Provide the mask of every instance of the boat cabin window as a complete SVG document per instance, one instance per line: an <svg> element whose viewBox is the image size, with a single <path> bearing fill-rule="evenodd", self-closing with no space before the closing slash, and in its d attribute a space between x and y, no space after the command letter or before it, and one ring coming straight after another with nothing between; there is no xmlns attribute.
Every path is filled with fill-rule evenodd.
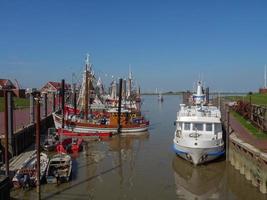
<svg viewBox="0 0 267 200"><path fill-rule="evenodd" d="M206 131L212 131L212 123L206 123Z"/></svg>
<svg viewBox="0 0 267 200"><path fill-rule="evenodd" d="M178 123L177 124L177 128L181 130L182 128L182 123L180 122Z"/></svg>
<svg viewBox="0 0 267 200"><path fill-rule="evenodd" d="M216 123L215 126L215 134L221 132L222 130L222 128L220 123Z"/></svg>
<svg viewBox="0 0 267 200"><path fill-rule="evenodd" d="M184 130L190 130L190 123L184 123Z"/></svg>
<svg viewBox="0 0 267 200"><path fill-rule="evenodd" d="M202 131L203 131L203 124L201 123L194 123L193 126L193 130Z"/></svg>

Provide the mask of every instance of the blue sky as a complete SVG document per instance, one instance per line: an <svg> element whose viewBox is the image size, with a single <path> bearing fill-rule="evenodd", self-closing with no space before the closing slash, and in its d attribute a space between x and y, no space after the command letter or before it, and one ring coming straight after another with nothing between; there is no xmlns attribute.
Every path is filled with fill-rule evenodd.
<svg viewBox="0 0 267 200"><path fill-rule="evenodd" d="M221 91L254 91L263 85L263 78L264 66L267 61L267 1L247 0L231 0L227 1L217 0L172 0L130 1L102 0L88 1L60 0L33 1L22 0L0 0L0 74L1 78L17 79L25 87L39 87L49 80L59 81L63 78L70 80L72 73L80 74L82 70L85 54L90 53L96 74L121 77L126 75L130 63L135 77L139 82L143 91L153 91L157 88L176 91L180 90L191 89L194 82L202 75L206 83L212 90Z"/></svg>

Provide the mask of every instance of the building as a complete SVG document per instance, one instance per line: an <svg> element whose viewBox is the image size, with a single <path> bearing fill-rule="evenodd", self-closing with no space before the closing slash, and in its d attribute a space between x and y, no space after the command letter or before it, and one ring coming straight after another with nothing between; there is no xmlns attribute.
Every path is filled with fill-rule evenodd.
<svg viewBox="0 0 267 200"><path fill-rule="evenodd" d="M16 79L14 84L8 79L0 79L0 97L3 97L4 95L4 90L10 90L12 91L14 96L16 97L25 98L25 89L22 89L20 88L18 83Z"/></svg>
<svg viewBox="0 0 267 200"><path fill-rule="evenodd" d="M54 82L50 81L48 82L42 87L40 91L42 92L49 93L56 93L60 92L61 87L61 83L59 82ZM65 91L67 92L71 91L71 85L69 84L65 84Z"/></svg>
<svg viewBox="0 0 267 200"><path fill-rule="evenodd" d="M267 88L260 88L259 91L260 94L266 94L267 92Z"/></svg>
<svg viewBox="0 0 267 200"><path fill-rule="evenodd" d="M52 102L52 95L55 94L56 96L56 104L60 103L59 102L59 95L61 88L61 84L60 82L56 82L50 81L46 83L40 90L41 93L47 93L48 100L51 102ZM71 85L66 83L65 84L65 93L67 96L69 96L67 95L71 93Z"/></svg>

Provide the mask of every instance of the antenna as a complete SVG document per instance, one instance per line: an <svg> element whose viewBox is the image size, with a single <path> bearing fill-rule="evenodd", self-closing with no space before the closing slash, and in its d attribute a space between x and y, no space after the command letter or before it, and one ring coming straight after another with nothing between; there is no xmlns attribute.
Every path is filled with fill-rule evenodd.
<svg viewBox="0 0 267 200"><path fill-rule="evenodd" d="M90 63L89 58L90 60L90 56L87 52L85 62L86 71L88 71L88 67Z"/></svg>
<svg viewBox="0 0 267 200"><path fill-rule="evenodd" d="M129 79L133 79L132 78L131 65L132 64L129 64Z"/></svg>

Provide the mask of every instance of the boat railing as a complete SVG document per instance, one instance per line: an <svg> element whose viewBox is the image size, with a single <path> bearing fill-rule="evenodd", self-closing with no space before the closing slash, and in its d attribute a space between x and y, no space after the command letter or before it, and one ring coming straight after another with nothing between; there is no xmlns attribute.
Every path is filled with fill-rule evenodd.
<svg viewBox="0 0 267 200"><path fill-rule="evenodd" d="M220 116L220 114L218 113L202 112L200 115L196 112L181 112L177 114L177 117L191 117L195 116L204 117L212 117L219 118Z"/></svg>

